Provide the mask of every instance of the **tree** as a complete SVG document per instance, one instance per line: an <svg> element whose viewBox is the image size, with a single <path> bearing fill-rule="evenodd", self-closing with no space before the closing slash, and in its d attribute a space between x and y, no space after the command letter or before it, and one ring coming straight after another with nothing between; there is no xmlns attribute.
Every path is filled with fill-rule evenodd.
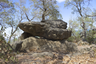
<svg viewBox="0 0 96 64"><path fill-rule="evenodd" d="M85 18L89 17L88 16L89 9L88 11L89 8L87 7L86 9L86 5L89 5L89 2L92 0L66 0L64 5L65 7L72 6L73 14L74 12L79 13L80 18L79 22L80 20L80 26L82 27L84 35L84 40L86 37L86 26L85 28L86 25L84 19ZM86 11L86 12L85 13L85 11Z"/></svg>
<svg viewBox="0 0 96 64"><path fill-rule="evenodd" d="M0 11L1 11L6 8L10 8L13 7L13 4L7 0L0 0Z"/></svg>
<svg viewBox="0 0 96 64"><path fill-rule="evenodd" d="M69 20L69 28L68 29L72 31L72 35L75 36L77 36L73 33L76 33L74 31L78 30L79 26L78 22L75 20Z"/></svg>
<svg viewBox="0 0 96 64"><path fill-rule="evenodd" d="M76 41L80 40L80 27L77 21L78 20L74 20L70 19L69 21L69 25L68 30L72 31L72 36L67 39L67 40L73 42L71 41Z"/></svg>
<svg viewBox="0 0 96 64"><path fill-rule="evenodd" d="M16 32L13 31L13 27L16 25L14 21L12 20L14 19L13 15L14 17L13 13L15 13L14 4L11 2L7 0L1 0L0 3L1 7L0 12L0 18L1 24L0 22L1 26L1 30L4 30L8 28L6 27L12 27L11 33L11 37L10 35L8 42L10 42L12 35ZM3 32L4 34L4 31ZM5 32L5 34L6 34L6 33Z"/></svg>
<svg viewBox="0 0 96 64"><path fill-rule="evenodd" d="M19 9L19 11L22 11L23 14L23 18L26 20L27 19L30 23L36 17L36 14L33 12L33 8L31 8L33 6L28 3L29 4L28 7L26 7L26 1L23 0L20 0L18 2L15 2L16 7ZM25 19L25 18L27 18Z"/></svg>
<svg viewBox="0 0 96 64"><path fill-rule="evenodd" d="M57 9L58 8L56 4L56 0L30 0L32 1L34 5L33 5L35 10L38 14L38 17L39 15L42 19L40 20L45 20L50 18L51 19L56 19L61 18L61 15Z"/></svg>
<svg viewBox="0 0 96 64"><path fill-rule="evenodd" d="M13 12L10 11L12 11L14 6L13 5L12 3L7 0L0 0L0 22L1 30L4 30L5 29L4 25L5 21L5 17L7 19L9 14ZM7 8L7 9L6 10L6 8Z"/></svg>
<svg viewBox="0 0 96 64"><path fill-rule="evenodd" d="M15 12L14 8L13 3L12 3L8 0L0 0L0 29L1 27L0 34L0 59L2 59L4 63L4 64L8 64L7 63L6 61L11 62L14 60L16 60L14 55L16 55L12 53L13 51L13 49L10 45L6 40L4 37L4 33L3 35L5 29L10 26L8 26L9 24L10 21L11 23L11 17L12 19L11 15L12 16L11 14ZM9 25L14 25L12 24L13 22L12 20L12 23ZM0 63L2 64L2 62ZM13 60L12 61L12 59L13 59Z"/></svg>
<svg viewBox="0 0 96 64"><path fill-rule="evenodd" d="M8 42L9 44L13 35L14 37L14 35L18 29L18 24L21 23L22 19L23 20L22 16L22 12L21 11L21 16L18 17L20 17L18 21L17 19L17 23L14 19L15 19L15 15L13 15L14 17L13 19L11 15L11 20L9 22L5 22L9 25L10 28L11 26L11 32L9 36Z"/></svg>
<svg viewBox="0 0 96 64"><path fill-rule="evenodd" d="M12 37L15 35L16 31L18 31L18 23L19 23L23 20L23 16L21 15L23 15L22 11L19 10L18 12L14 7L16 5L7 0L4 0L0 2L0 3L4 2L2 3L5 3L6 6L5 6L1 4L2 6L3 7L1 12L0 10L0 16L1 24L0 22L1 28L1 29L3 36L7 37L8 36L8 37L7 40L9 41L7 41L6 41L11 48L14 49L10 46L9 42L10 43ZM4 30L10 27L11 28L10 33L10 35L8 35L6 33ZM10 5L10 3L11 3L11 4ZM19 14L18 15L18 13L19 13ZM16 16L16 14L17 14L17 15Z"/></svg>

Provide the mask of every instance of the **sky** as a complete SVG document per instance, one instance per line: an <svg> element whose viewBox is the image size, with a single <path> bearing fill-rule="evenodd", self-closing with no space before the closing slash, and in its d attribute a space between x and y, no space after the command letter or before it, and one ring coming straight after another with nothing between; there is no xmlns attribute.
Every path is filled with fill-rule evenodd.
<svg viewBox="0 0 96 64"><path fill-rule="evenodd" d="M71 8L65 8L64 5L64 1L66 0L57 0L57 4L59 7L60 14L62 15L63 21L67 22L68 24L69 18L70 20L72 15L72 17L75 16L71 14Z"/></svg>
<svg viewBox="0 0 96 64"><path fill-rule="evenodd" d="M64 21L68 23L69 20L72 19L76 19L77 18L77 14L75 13L76 14L72 14L72 10L71 7L67 7L65 8L64 6L65 0L57 0L57 5L59 5L59 10L62 15ZM93 9L96 9L96 0L93 0L89 3L91 3L89 7L92 9L93 12Z"/></svg>
<svg viewBox="0 0 96 64"><path fill-rule="evenodd" d="M64 0L57 0L59 3L66 1Z"/></svg>
<svg viewBox="0 0 96 64"><path fill-rule="evenodd" d="M68 7L65 8L64 6L65 0L57 0L57 5L59 6L59 10L62 15L63 19L62 20L66 22L67 22L68 25L68 21L71 19L76 19L77 18L77 14L72 14L71 11L72 13L71 7L67 8ZM89 6L92 10L93 12L93 9L96 9L96 0L94 0L90 3L92 4ZM9 36L10 35L9 31L10 33L10 28L8 28L7 30L6 28L6 32ZM16 0L17 1L19 0ZM21 33L22 33L22 32L21 31ZM19 34L20 34L20 33L19 32ZM14 0L14 1L15 1L15 0Z"/></svg>
<svg viewBox="0 0 96 64"><path fill-rule="evenodd" d="M65 0L55 0L57 1L57 5L60 7L58 8L60 13L61 13L63 20L68 23L69 20L71 19L75 19L77 16L77 14L73 14L71 13L72 11L71 7L67 7L65 8L64 6ZM92 0L91 3L92 4L88 7L92 7L90 8L92 9L96 8L95 5L96 7L96 0ZM27 0L26 7L28 7L29 3L28 4L28 0ZM14 2L18 2L20 0L13 0ZM23 1L24 0L22 0L22 1Z"/></svg>

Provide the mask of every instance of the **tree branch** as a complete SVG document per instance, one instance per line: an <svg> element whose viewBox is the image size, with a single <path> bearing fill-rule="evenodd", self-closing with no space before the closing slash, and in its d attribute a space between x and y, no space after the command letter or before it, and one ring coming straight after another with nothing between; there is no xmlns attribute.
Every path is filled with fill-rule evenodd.
<svg viewBox="0 0 96 64"><path fill-rule="evenodd" d="M30 20L27 14L25 12L26 17L29 22L32 22L30 21L32 20L36 17L34 15L34 17Z"/></svg>
<svg viewBox="0 0 96 64"><path fill-rule="evenodd" d="M91 17L96 17L96 15L86 15L86 17L84 18Z"/></svg>
<svg viewBox="0 0 96 64"><path fill-rule="evenodd" d="M30 21L30 20L27 14L25 13L27 20Z"/></svg>

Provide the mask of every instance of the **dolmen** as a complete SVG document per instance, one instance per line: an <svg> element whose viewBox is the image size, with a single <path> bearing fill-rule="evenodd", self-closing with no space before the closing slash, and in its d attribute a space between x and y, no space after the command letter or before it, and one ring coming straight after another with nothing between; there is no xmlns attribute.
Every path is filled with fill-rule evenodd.
<svg viewBox="0 0 96 64"><path fill-rule="evenodd" d="M69 38L71 35L71 31L65 28L67 28L67 23L62 20L43 20L45 21L37 22L32 22L34 21L30 22L27 22L19 23L18 26L20 29L24 31L24 33L22 33L20 37L19 36L20 41L15 43L15 50L18 51L28 51L26 52L31 51L49 51L53 52L51 51L58 52L64 52L64 53L75 50L76 52L76 48L77 49L75 44L70 42L69 44L69 42L65 42L65 40ZM20 43L21 41L21 45Z"/></svg>

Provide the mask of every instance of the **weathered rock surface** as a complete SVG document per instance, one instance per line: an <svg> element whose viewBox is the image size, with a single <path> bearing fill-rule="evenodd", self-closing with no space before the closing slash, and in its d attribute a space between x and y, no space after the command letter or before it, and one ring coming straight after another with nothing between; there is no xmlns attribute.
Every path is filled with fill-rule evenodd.
<svg viewBox="0 0 96 64"><path fill-rule="evenodd" d="M78 48L78 52L82 54L89 53L91 57L92 55L93 57L96 56L96 45L94 44L90 44L92 45L83 45L77 46Z"/></svg>
<svg viewBox="0 0 96 64"><path fill-rule="evenodd" d="M42 22L46 24L47 24L46 27L57 28L66 29L67 27L67 23L61 20L46 20L44 21L40 21Z"/></svg>
<svg viewBox="0 0 96 64"><path fill-rule="evenodd" d="M44 37L49 39L56 40L62 40L66 39L71 36L71 31L69 31L66 29L53 28L51 28L45 31L47 32L44 33Z"/></svg>
<svg viewBox="0 0 96 64"><path fill-rule="evenodd" d="M20 29L24 30L23 31L28 33L34 36L42 36L44 33L44 29L45 23L37 22L23 22L25 23L21 23L18 25Z"/></svg>
<svg viewBox="0 0 96 64"><path fill-rule="evenodd" d="M48 56L49 57L53 57L53 53L49 52L42 52L40 53L32 53L32 57L44 57Z"/></svg>
<svg viewBox="0 0 96 64"><path fill-rule="evenodd" d="M62 40L66 39L71 36L71 31L70 31L66 29L67 27L67 23L61 20L56 20L54 21L48 20L40 22L27 22L21 23L18 25L20 29L24 30L23 31L28 33L32 35L33 36L38 36L43 37L47 39L56 40Z"/></svg>
<svg viewBox="0 0 96 64"><path fill-rule="evenodd" d="M65 53L72 52L76 51L75 52L77 51L77 47L74 43L62 41L55 41L44 39L39 39L34 37L30 37L28 38L27 38L23 40L20 40L23 42L20 50L23 51L49 51L60 52ZM16 45L16 47L20 46L18 45ZM19 49L17 49L17 50L18 50Z"/></svg>
<svg viewBox="0 0 96 64"><path fill-rule="evenodd" d="M61 54L55 53L55 55L56 57L54 58L54 56L52 57L52 55L54 54L53 52L50 53L50 52L46 52L47 54L45 54L45 52L42 52L42 53L32 53L33 54L25 53L25 54L19 54L19 55L16 55L17 60L18 59L18 63L17 64L96 64L96 57L94 57L92 58L90 57L90 54L80 54L80 55L76 55L75 56L71 54L66 54L66 55L65 54L63 55L63 54L62 55ZM60 55L62 56L62 59L58 59ZM42 55L43 53L44 55ZM39 55L39 54L41 54ZM36 55L34 56L34 55ZM48 53L49 53L49 54ZM53 53L53 54L52 53ZM11 64L11 63L10 64Z"/></svg>

